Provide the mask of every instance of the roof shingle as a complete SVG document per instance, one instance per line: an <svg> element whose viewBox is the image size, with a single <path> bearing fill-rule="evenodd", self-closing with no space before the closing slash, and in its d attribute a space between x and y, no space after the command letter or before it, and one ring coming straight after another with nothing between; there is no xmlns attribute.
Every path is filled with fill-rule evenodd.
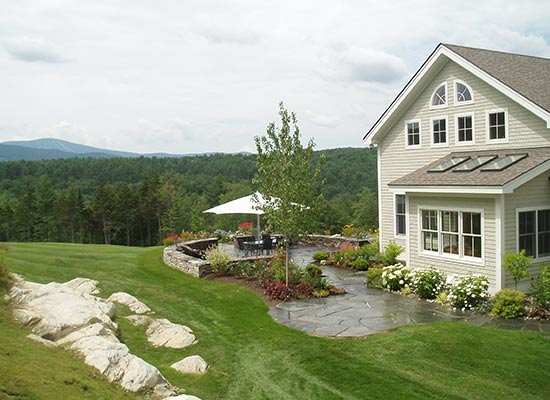
<svg viewBox="0 0 550 400"><path fill-rule="evenodd" d="M550 59L502 52L461 46L448 44L442 44L446 47L459 55L506 85L550 113Z"/></svg>

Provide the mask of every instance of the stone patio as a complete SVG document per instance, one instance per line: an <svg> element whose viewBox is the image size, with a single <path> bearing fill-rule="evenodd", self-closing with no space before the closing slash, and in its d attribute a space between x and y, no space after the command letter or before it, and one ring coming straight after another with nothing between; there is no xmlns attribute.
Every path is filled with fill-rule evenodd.
<svg viewBox="0 0 550 400"><path fill-rule="evenodd" d="M312 299L282 303L270 308L269 314L277 321L289 327L317 336L340 337L359 337L382 332L406 325L444 321L459 321L487 327L544 332L550 332L550 321L538 321L518 319L508 320L478 314L471 312L454 311L448 307L376 289L369 288L364 284L365 278L364 272L353 272L326 265L323 270L329 281L336 286L345 288L348 294L319 299ZM290 255L301 266L311 261L311 255L318 248L297 248Z"/></svg>

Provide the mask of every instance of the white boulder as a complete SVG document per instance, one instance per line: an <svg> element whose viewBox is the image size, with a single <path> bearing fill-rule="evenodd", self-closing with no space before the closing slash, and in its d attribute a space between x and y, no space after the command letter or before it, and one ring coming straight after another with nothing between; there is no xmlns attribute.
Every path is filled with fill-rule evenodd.
<svg viewBox="0 0 550 400"><path fill-rule="evenodd" d="M101 292L97 287L99 282L95 280L84 278L76 278L72 280L62 284L81 293L90 294L97 294Z"/></svg>
<svg viewBox="0 0 550 400"><path fill-rule="evenodd" d="M184 348L196 343L196 339L192 332L192 330L186 326L173 323L166 319L156 319L151 322L146 332L148 342L157 347L164 347L180 349L180 348Z"/></svg>
<svg viewBox="0 0 550 400"><path fill-rule="evenodd" d="M120 342L119 341L114 332L103 325L99 323L94 323L96 324L89 325L71 333L55 342L56 345L63 345L63 344L75 342L80 339L86 337L99 336L104 338L114 343Z"/></svg>
<svg viewBox="0 0 550 400"><path fill-rule="evenodd" d="M127 346L121 343L115 343L106 338L97 336L90 337L84 337L76 341L70 348L78 351L85 356L85 363L95 368L107 377L109 381L117 383L126 389L133 392L150 390L159 385L169 385L157 368L138 357L129 353Z"/></svg>
<svg viewBox="0 0 550 400"><path fill-rule="evenodd" d="M171 365L171 367L179 372L183 373L198 374L205 374L210 366L206 362L201 356L197 355L193 355L185 358Z"/></svg>
<svg viewBox="0 0 550 400"><path fill-rule="evenodd" d="M201 400L201 399L195 396L182 394L181 395L169 397L164 398L163 400Z"/></svg>
<svg viewBox="0 0 550 400"><path fill-rule="evenodd" d="M129 307L131 311L137 314L142 314L146 313L151 312L151 309L135 297L127 293L123 292L118 292L112 294L108 299L109 301L125 305Z"/></svg>
<svg viewBox="0 0 550 400"><path fill-rule="evenodd" d="M30 289L24 286L16 287L12 290L11 295L14 302L14 315L20 323L31 326L35 334L52 341L56 341L73 332L93 323L100 323L113 332L117 331L117 325L110 319L115 315L116 309L113 303L97 297L79 292L62 284L53 282Z"/></svg>
<svg viewBox="0 0 550 400"><path fill-rule="evenodd" d="M144 326L149 324L152 320L152 318L148 316L142 315L131 315L126 317L127 321L128 319L132 325L137 326Z"/></svg>

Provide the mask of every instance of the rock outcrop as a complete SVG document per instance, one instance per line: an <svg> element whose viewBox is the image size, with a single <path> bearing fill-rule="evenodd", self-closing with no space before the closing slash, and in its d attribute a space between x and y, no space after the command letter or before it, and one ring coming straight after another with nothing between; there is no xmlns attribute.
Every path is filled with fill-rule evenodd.
<svg viewBox="0 0 550 400"><path fill-rule="evenodd" d="M15 276L14 284L10 292L15 317L20 323L30 326L33 332L29 337L47 346L67 345L84 356L86 364L94 367L112 381L131 391L150 391L154 398L199 399L193 396L180 397L176 395L182 391L172 387L161 374L158 369L131 353L126 345L120 342L117 336L118 326L112 319L117 311L113 301L126 303L136 313L152 311L133 296L121 292L111 296L110 301L91 295L98 292L97 281L80 278L64 283L39 284L25 281L22 277ZM138 315L134 318L142 324L149 324L154 344L177 348L185 347L197 341L191 330L185 326L174 324L167 320L154 320L146 316Z"/></svg>
<svg viewBox="0 0 550 400"><path fill-rule="evenodd" d="M187 347L196 343L196 338L193 334L191 329L186 326L173 323L166 319L157 319L151 321L146 331L148 342L157 347L165 347L179 349Z"/></svg>
<svg viewBox="0 0 550 400"><path fill-rule="evenodd" d="M129 307L131 311L137 314L143 314L151 312L151 309L143 303L133 296L127 293L123 292L118 292L112 294L108 299L109 301L125 305Z"/></svg>
<svg viewBox="0 0 550 400"><path fill-rule="evenodd" d="M112 302L78 291L64 284L53 282L45 285L35 284L31 285L25 284L19 286L16 282L10 293L14 303L14 316L22 324L31 326L34 333L45 339L56 341L79 329L95 323L99 323L115 333L119 327L110 319L116 314L116 307Z"/></svg>
<svg viewBox="0 0 550 400"><path fill-rule="evenodd" d="M199 374L201 375L206 373L209 367L209 366L203 358L198 355L194 355L185 358L171 365L171 367L179 372L184 373L195 374Z"/></svg>

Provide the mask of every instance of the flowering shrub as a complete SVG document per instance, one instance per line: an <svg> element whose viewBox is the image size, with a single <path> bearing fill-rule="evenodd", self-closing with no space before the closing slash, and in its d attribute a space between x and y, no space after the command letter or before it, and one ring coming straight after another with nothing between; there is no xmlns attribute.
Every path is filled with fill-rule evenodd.
<svg viewBox="0 0 550 400"><path fill-rule="evenodd" d="M532 289L530 294L532 299L532 302L535 307L544 309L550 312L550 267L546 266L543 268L540 276L532 281Z"/></svg>
<svg viewBox="0 0 550 400"><path fill-rule="evenodd" d="M410 285L412 276L410 270L403 265L399 263L397 264L388 266L383 268L382 273L382 287L388 290L393 291L400 291L401 289Z"/></svg>
<svg viewBox="0 0 550 400"><path fill-rule="evenodd" d="M448 297L451 304L455 307L463 310L474 309L479 306L490 297L488 291L489 284L487 276L470 275L460 278L459 282L451 286Z"/></svg>
<svg viewBox="0 0 550 400"><path fill-rule="evenodd" d="M368 230L364 228L359 226L355 226L352 224L348 224L346 225L345 225L342 231L342 236L347 237L362 238L366 238L368 235Z"/></svg>
<svg viewBox="0 0 550 400"><path fill-rule="evenodd" d="M206 250L205 254L206 260L211 266L213 272L219 274L227 273L229 270L229 266L231 259L229 255L221 250L217 247L213 247Z"/></svg>
<svg viewBox="0 0 550 400"><path fill-rule="evenodd" d="M215 235L210 232L204 231L196 232L192 232L183 230L180 235L181 241L187 241L203 239L209 238L215 236Z"/></svg>
<svg viewBox="0 0 550 400"><path fill-rule="evenodd" d="M412 280L412 289L415 294L424 299L435 299L440 293L445 291L447 284L446 285L447 278L446 274L432 267L428 269L416 271Z"/></svg>
<svg viewBox="0 0 550 400"><path fill-rule="evenodd" d="M252 230L253 223L251 222L242 222L237 225L238 229L239 232L242 233L247 234L245 233L250 233Z"/></svg>
<svg viewBox="0 0 550 400"><path fill-rule="evenodd" d="M504 318L514 318L522 316L526 314L525 299L525 294L516 290L504 289L496 293L493 299L491 312L496 316Z"/></svg>
<svg viewBox="0 0 550 400"><path fill-rule="evenodd" d="M162 242L164 246L169 246L180 241L182 241L181 240L180 236L176 233L174 232L170 232L165 235L165 237Z"/></svg>

